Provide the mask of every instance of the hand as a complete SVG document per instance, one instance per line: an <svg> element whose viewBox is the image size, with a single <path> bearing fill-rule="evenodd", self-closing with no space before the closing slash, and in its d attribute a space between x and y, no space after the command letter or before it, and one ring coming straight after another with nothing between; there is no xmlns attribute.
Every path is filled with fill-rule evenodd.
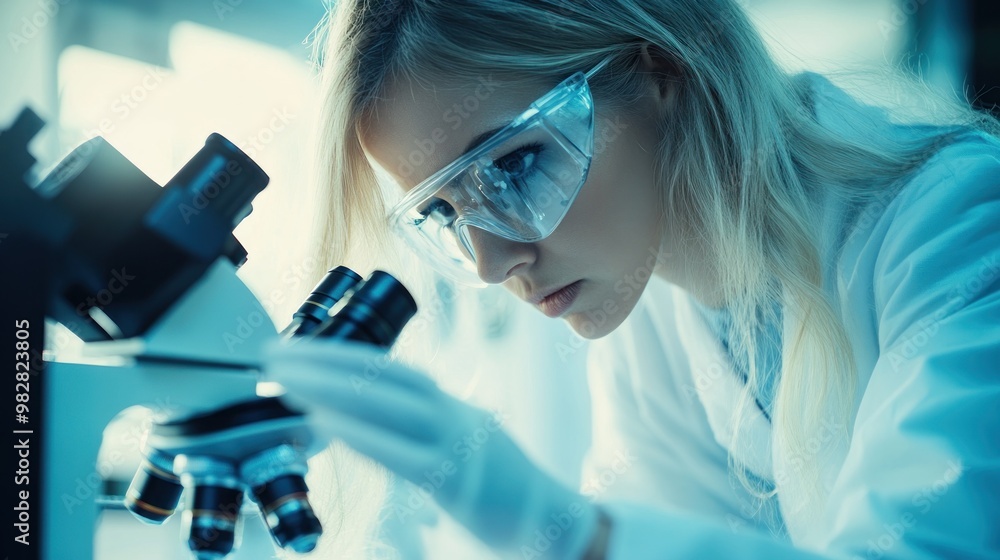
<svg viewBox="0 0 1000 560"><path fill-rule="evenodd" d="M290 346L274 342L264 349L264 378L284 385L288 403L306 410L321 437L338 438L431 494L446 511L492 549L524 558L582 559L597 527L598 509L580 495L566 488L535 466L502 430L503 417L469 405L443 392L427 375L387 359L385 352L368 344L322 339L299 342Z"/></svg>

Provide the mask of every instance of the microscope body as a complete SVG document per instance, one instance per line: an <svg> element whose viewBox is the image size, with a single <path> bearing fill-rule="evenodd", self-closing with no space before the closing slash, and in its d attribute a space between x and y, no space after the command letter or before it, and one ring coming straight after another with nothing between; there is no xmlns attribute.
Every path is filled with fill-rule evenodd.
<svg viewBox="0 0 1000 560"><path fill-rule="evenodd" d="M259 301L235 273L248 256L231 232L251 211L251 201L266 185L269 177L235 145L217 134L162 188L98 136L79 147L36 186L25 178L34 162L26 147L43 123L27 108L8 130L0 130L0 227L8 244L0 254L5 271L35 261L25 275L0 274L0 292L18 300L10 306L20 316L32 316L34 349L46 319L78 327L72 331L85 341L83 358L52 355L32 361L41 406L32 400L35 417L42 415L41 528L35 532L43 560L93 559L99 505L92 495L83 501L75 496L81 482L101 477L98 459L106 427L122 412L137 405L151 410L153 421L138 451L145 457L121 503L140 521L156 525L173 516L183 494L189 498L183 509L187 546L197 560L221 560L237 547L244 495L256 502L276 546L302 553L312 551L323 530L307 499L306 460L326 446L315 439L304 414L285 405L279 397L259 395L258 374L261 348L280 339L289 344L313 337L334 337L389 348L417 309L412 297L394 278L378 270L366 279L341 266L329 271L297 311L289 327L280 335L268 318L250 327L239 321L255 313L267 318Z"/></svg>
<svg viewBox="0 0 1000 560"><path fill-rule="evenodd" d="M223 336L231 330L237 314L245 314L258 301L237 276L235 266L221 258L203 279L151 331L141 338L89 343L84 348L95 353L94 363L47 361L44 373L48 387L44 409L48 415L43 463L44 526L49 530L43 543L43 559L91 558L100 506L92 497L77 505L76 491L81 480L89 486L100 471L98 456L106 426L122 411L136 405L148 407L159 420L182 418L257 398L256 348L278 336L272 324L265 323L248 334L238 356L229 351ZM301 438L305 428L300 416L296 437Z"/></svg>

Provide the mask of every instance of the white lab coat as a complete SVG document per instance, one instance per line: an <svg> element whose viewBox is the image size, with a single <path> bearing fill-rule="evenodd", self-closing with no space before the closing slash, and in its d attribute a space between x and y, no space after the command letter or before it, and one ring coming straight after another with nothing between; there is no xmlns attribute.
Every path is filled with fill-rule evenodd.
<svg viewBox="0 0 1000 560"><path fill-rule="evenodd" d="M731 435L729 417L742 384L715 335L686 293L654 276L630 317L612 334L591 344L587 375L593 397L593 446L584 464L582 492L606 505L614 524L608 557L614 560L656 558L906 558L1000 558L1000 142L978 134L944 149L908 183L898 196L865 207L856 215L828 199L822 233L827 291L841 313L853 343L859 383L849 434L839 438L833 425L800 453L816 455L830 494L827 502L807 500L796 468L803 456L781 456L771 444L771 425L758 409L747 410L745 444L732 450L735 459L777 487L777 497L760 505L727 471L727 456ZM820 122L825 102L845 102L844 93L815 76Z"/></svg>

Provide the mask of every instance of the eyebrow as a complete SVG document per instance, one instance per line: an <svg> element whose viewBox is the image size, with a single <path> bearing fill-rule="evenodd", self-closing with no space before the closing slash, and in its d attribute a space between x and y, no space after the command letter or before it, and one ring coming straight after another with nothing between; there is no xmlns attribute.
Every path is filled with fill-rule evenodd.
<svg viewBox="0 0 1000 560"><path fill-rule="evenodd" d="M458 157L462 157L483 143L499 131L503 129L503 127L498 127L486 131L474 137L469 143L466 148Z"/></svg>

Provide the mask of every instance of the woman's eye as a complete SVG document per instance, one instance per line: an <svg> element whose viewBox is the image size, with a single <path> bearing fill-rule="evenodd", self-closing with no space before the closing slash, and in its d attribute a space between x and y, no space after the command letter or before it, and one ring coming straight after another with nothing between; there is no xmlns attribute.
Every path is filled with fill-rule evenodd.
<svg viewBox="0 0 1000 560"><path fill-rule="evenodd" d="M419 225L428 219L430 219L442 226L449 226L453 222L456 215L455 209L448 203L439 198L434 198L425 206L419 210L422 218L417 221L416 225Z"/></svg>
<svg viewBox="0 0 1000 560"><path fill-rule="evenodd" d="M517 180L531 174L538 163L538 159L542 150L542 145L536 143L523 146L513 151L494 161L494 165L500 170L506 174L513 180Z"/></svg>

